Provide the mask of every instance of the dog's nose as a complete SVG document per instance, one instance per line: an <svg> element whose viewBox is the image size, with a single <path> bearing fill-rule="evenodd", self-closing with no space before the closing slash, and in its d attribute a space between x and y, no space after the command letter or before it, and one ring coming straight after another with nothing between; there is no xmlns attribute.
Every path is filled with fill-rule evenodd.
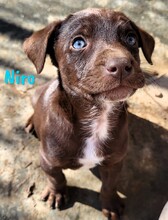
<svg viewBox="0 0 168 220"><path fill-rule="evenodd" d="M113 59L109 61L107 66L106 67L107 70L109 74L111 74L114 78L118 78L123 79L130 75L133 71L133 61L130 60L126 58L117 58Z"/></svg>

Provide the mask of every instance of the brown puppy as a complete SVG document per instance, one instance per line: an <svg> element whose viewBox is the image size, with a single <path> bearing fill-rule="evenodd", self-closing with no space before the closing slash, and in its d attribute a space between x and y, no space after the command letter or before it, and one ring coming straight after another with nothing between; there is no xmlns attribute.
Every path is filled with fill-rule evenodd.
<svg viewBox="0 0 168 220"><path fill-rule="evenodd" d="M34 113L28 122L27 127L34 130L41 143L40 153L41 159L41 166L48 178L48 185L41 197L44 199L48 197L49 205L59 207L66 192L66 180L62 170L67 168L76 169L83 167L91 168L98 165L102 182L101 197L102 209L105 215L112 219L116 219L120 216L116 193L116 186L118 175L121 169L123 160L126 155L128 134L127 127L127 114L124 106L125 100L139 88L143 87L144 83L144 76L140 68L139 49L141 47L147 61L152 64L151 57L154 47L154 39L147 33L138 27L128 18L123 13L102 9L87 9L68 16L65 20L52 23L43 29L35 33L25 41L24 48L29 58L34 64L39 74L42 71L47 53L49 54L54 65L58 67L58 78L38 89L33 99Z"/></svg>

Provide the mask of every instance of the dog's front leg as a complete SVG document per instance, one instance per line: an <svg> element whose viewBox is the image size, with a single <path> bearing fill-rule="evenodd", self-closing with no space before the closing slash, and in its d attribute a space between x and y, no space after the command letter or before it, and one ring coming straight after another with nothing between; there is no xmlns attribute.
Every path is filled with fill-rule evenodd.
<svg viewBox="0 0 168 220"><path fill-rule="evenodd" d="M102 182L101 195L101 201L103 214L107 217L112 220L116 220L120 219L120 215L122 214L123 210L123 205L120 198L119 197L116 192L116 186L119 174L121 170L122 166L122 162L118 162L120 163L115 164L111 167L103 166L99 166L99 170Z"/></svg>
<svg viewBox="0 0 168 220"><path fill-rule="evenodd" d="M62 171L62 169L54 166L49 165L41 156L41 166L45 173L46 173L48 181L48 184L42 193L41 198L41 200L46 201L47 201L51 209L52 208L60 208L61 204L62 206L63 201L66 197L66 180L65 176Z"/></svg>

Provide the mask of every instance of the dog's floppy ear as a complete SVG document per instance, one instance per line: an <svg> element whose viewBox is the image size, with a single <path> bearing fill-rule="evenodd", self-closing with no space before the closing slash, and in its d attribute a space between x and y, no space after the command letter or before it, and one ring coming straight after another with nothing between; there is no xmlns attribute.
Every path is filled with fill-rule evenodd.
<svg viewBox="0 0 168 220"><path fill-rule="evenodd" d="M136 24L132 22L133 25L136 30L137 31L140 38L140 45L139 45L142 49L143 53L145 57L149 64L150 62L151 66L153 64L151 58L155 45L155 42L153 37L145 31L140 28L139 27L135 25Z"/></svg>
<svg viewBox="0 0 168 220"><path fill-rule="evenodd" d="M42 70L44 66L45 60L47 53L49 53L49 50L53 50L52 49L48 47L52 47L54 42L54 39L58 33L58 31L60 27L62 22L61 21L57 21L50 24L44 28L34 33L28 38L25 41L23 45L24 50L30 60L32 61L36 68L38 74L39 73L42 71ZM51 38L52 44L50 41ZM54 37L53 35L54 33Z"/></svg>
<svg viewBox="0 0 168 220"><path fill-rule="evenodd" d="M155 44L154 38L149 34L143 30L139 28L139 32L141 39L141 45L140 45L142 49L143 53L145 57L149 64L150 62L151 66L153 64L151 58L152 54L154 50Z"/></svg>

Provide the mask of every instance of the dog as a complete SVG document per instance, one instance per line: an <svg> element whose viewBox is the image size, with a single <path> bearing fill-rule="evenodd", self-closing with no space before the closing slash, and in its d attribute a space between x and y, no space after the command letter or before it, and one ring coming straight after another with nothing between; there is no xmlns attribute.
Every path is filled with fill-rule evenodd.
<svg viewBox="0 0 168 220"><path fill-rule="evenodd" d="M149 64L153 64L151 58L155 44L153 37L139 27L124 14L110 9L86 9L70 15L62 21L56 21L50 24L43 29L36 32L31 36L25 40L23 47L28 57L36 67L37 73L41 72L44 66L46 55L49 55L54 66L58 67L58 77L50 82L38 88L32 100L34 111L26 126L27 131L33 131L41 142L40 153L40 161L41 167L47 176L48 184L42 195L42 200L47 200L50 206L60 207L63 203L63 199L66 193L66 178L61 170L69 168L74 170L83 167L90 169L97 166L99 171L102 183L100 195L102 210L105 216L111 219L120 219L121 213L121 205L118 197L116 193L117 180L125 157L127 153L128 133L127 113L125 105L127 99L138 89L143 87L145 83L144 75L140 67L139 48L141 48L145 57Z"/></svg>

